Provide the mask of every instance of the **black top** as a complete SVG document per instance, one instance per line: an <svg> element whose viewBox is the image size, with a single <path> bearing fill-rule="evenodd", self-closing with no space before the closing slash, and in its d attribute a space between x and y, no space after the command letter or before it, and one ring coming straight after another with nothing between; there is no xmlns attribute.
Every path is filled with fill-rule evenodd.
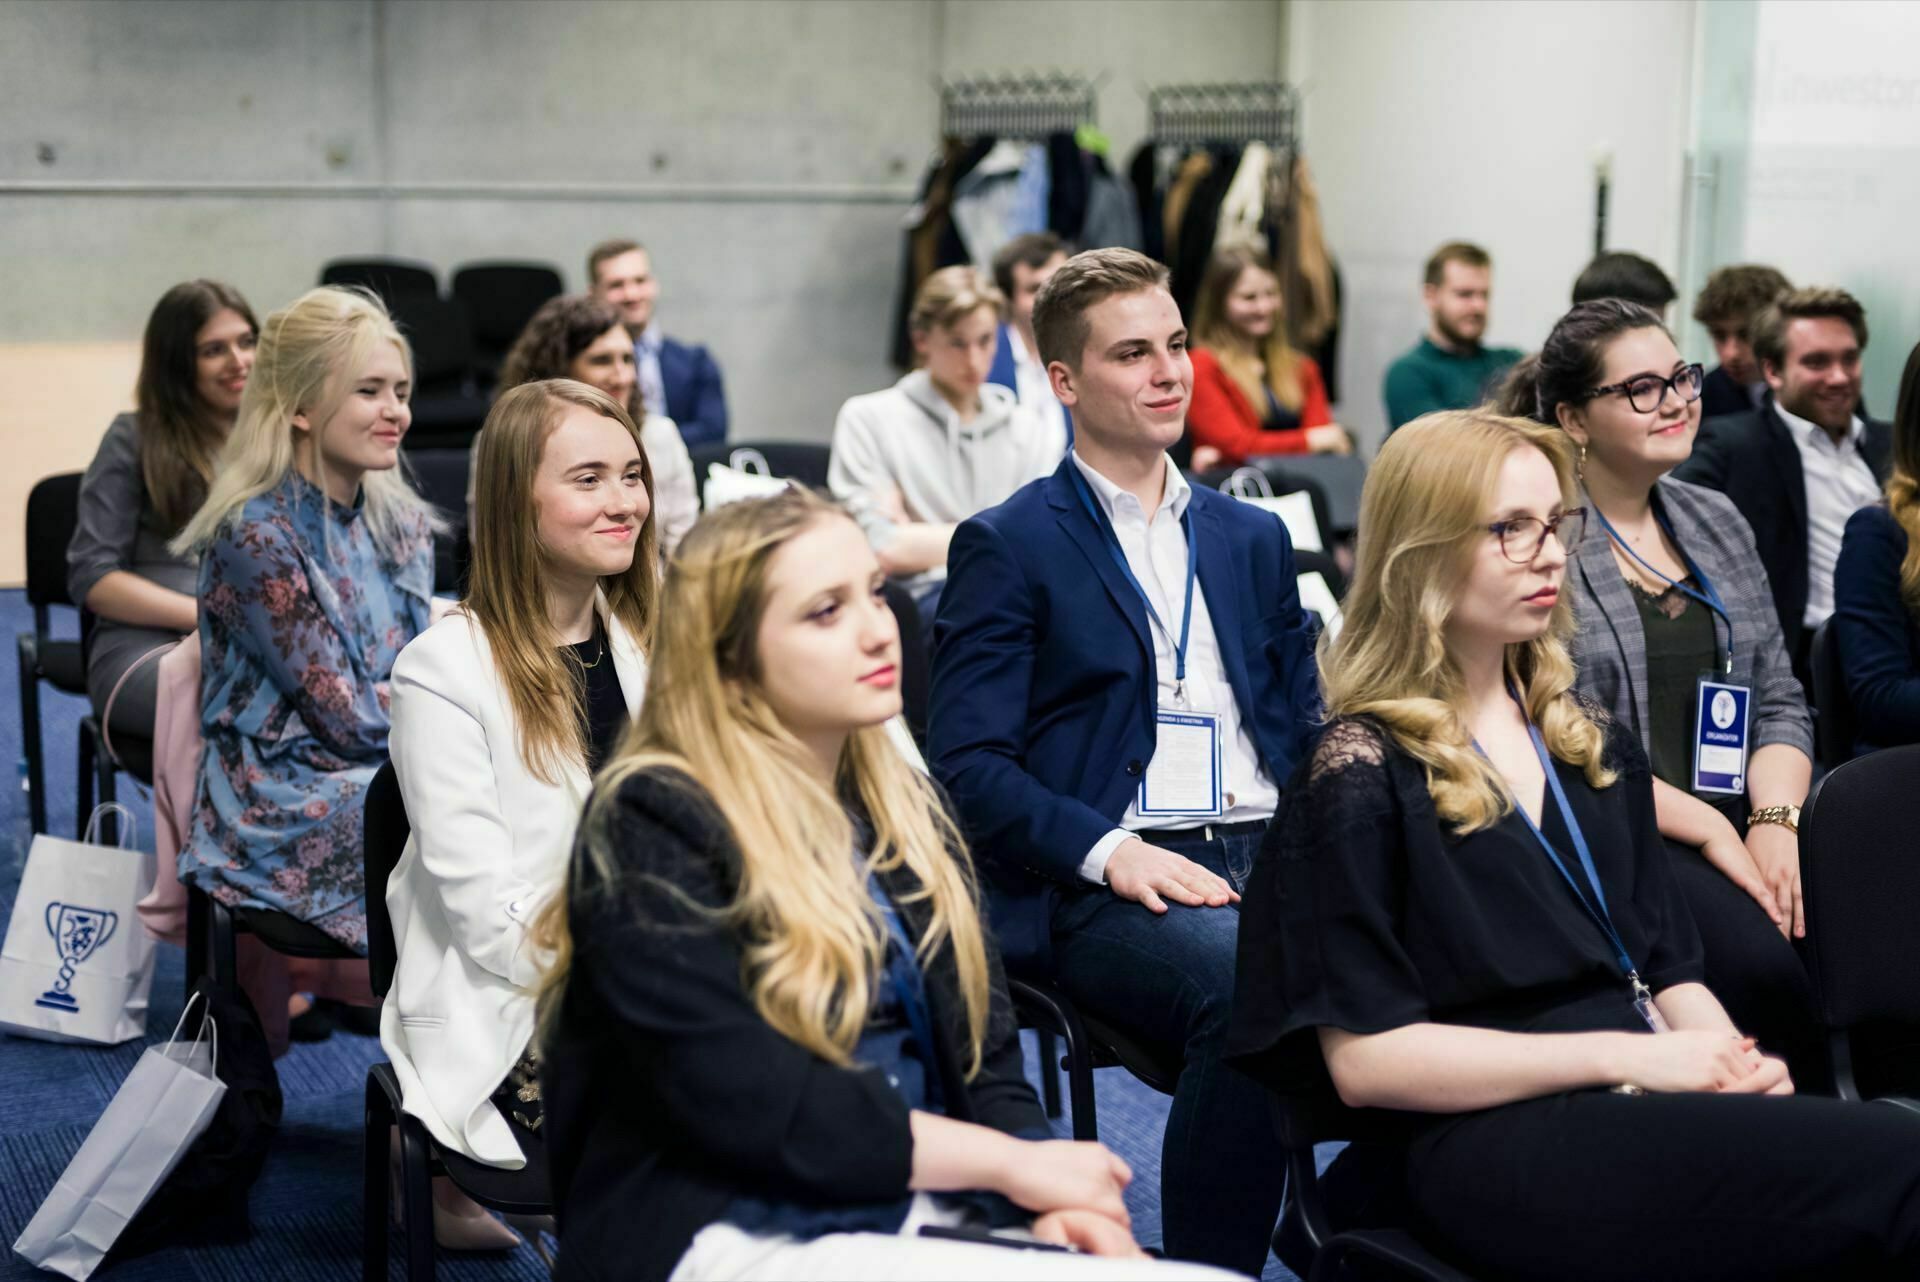
<svg viewBox="0 0 1920 1282"><path fill-rule="evenodd" d="M1267 412L1263 421L1263 428L1268 431L1295 430L1301 426L1301 416L1297 410L1290 410L1279 402L1271 387L1266 385Z"/></svg>
<svg viewBox="0 0 1920 1282"><path fill-rule="evenodd" d="M1372 720L1342 718L1331 722L1314 753L1288 784L1241 903L1236 999L1228 1051L1243 1068L1282 1091L1310 1090L1324 1082L1315 1028L1328 1025L1367 1035L1423 1021L1529 1032L1646 1031L1609 944L1516 812L1462 839L1441 825L1419 766ZM1656 825L1647 759L1632 736L1609 721L1605 759L1621 776L1606 790L1591 789L1580 769L1556 762L1556 770L1589 843L1613 920L1641 977L1653 991L1703 978L1701 943L1669 867ZM1540 827L1578 878L1580 866L1548 788Z"/></svg>
<svg viewBox="0 0 1920 1282"><path fill-rule="evenodd" d="M608 639L604 628L596 622L594 633L589 640L569 646L582 666L585 681L584 698L579 713L587 744L587 761L589 772L597 772L616 746L630 723L627 701L614 664L608 654Z"/></svg>
<svg viewBox="0 0 1920 1282"><path fill-rule="evenodd" d="M1675 587L1668 587L1655 595L1630 578L1624 579L1639 611L1644 634L1650 723L1647 744L1653 776L1686 792L1692 789L1694 716L1697 703L1697 679L1713 670L1718 656L1718 641L1711 612ZM1697 582L1689 575L1680 582L1697 592Z"/></svg>
<svg viewBox="0 0 1920 1282"><path fill-rule="evenodd" d="M646 771L626 778L608 803L620 882L583 893L584 861L577 845L569 876L569 921L575 952L555 1031L541 1058L553 1192L565 1241L558 1279L666 1280L700 1228L718 1220L743 1195L822 1204L889 1201L906 1195L912 1151L908 1104L878 1068L831 1066L776 1031L760 1017L741 981L741 942L709 911L730 903L738 889L739 851L706 794L682 775ZM993 997L981 1071L969 1082L963 1077L964 1009L949 948L936 952L923 971L936 1045L932 1060L948 1116L1015 1134L1044 1132L1046 1120L1023 1074L1020 1046L996 946L987 938ZM899 871L880 876L910 939L926 932L925 906L912 875Z"/></svg>

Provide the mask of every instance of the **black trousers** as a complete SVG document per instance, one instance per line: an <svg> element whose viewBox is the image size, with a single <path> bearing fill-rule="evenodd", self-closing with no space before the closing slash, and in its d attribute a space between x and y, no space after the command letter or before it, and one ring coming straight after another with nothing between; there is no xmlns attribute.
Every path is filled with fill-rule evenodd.
<svg viewBox="0 0 1920 1282"><path fill-rule="evenodd" d="M1633 1097L1588 1090L1509 1105L1437 1125L1407 1149L1406 1178L1419 1229L1479 1277L1559 1282L1782 1282L1818 1279L1909 1279L1920 1275L1920 1115L1890 1105L1821 1099L1688 1094Z"/></svg>
<svg viewBox="0 0 1920 1282"><path fill-rule="evenodd" d="M1796 950L1751 896L1737 886L1693 848L1668 841L1670 864L1703 942L1707 987L1717 996L1739 1029L1756 1038L1767 1052L1785 1058L1800 1090L1818 1092L1828 1091L1829 1069L1811 981Z"/></svg>

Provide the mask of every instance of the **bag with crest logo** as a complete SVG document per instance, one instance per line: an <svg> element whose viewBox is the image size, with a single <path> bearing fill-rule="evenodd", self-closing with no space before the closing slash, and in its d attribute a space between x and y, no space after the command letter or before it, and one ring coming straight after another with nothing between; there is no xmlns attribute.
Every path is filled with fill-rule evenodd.
<svg viewBox="0 0 1920 1282"><path fill-rule="evenodd" d="M103 846L93 842L105 812L117 811L123 843L134 841L134 816L121 805L97 808L80 842L35 834L0 954L0 1031L50 1040L115 1045L144 1035L156 950L134 909L156 880L154 857L129 846Z"/></svg>

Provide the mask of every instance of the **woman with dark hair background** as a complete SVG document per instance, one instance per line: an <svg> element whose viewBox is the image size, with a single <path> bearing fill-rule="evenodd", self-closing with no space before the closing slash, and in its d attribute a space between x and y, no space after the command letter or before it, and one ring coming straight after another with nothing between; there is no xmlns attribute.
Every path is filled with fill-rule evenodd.
<svg viewBox="0 0 1920 1282"><path fill-rule="evenodd" d="M640 394L633 342L615 306L592 296L576 295L551 299L533 315L503 362L499 385L501 393L528 382L571 378L612 396L638 426L653 478L653 508L660 556L668 557L699 515L697 483L690 455L674 421L664 415L647 415ZM467 501L470 519L474 508L474 468L470 466Z"/></svg>
<svg viewBox="0 0 1920 1282"><path fill-rule="evenodd" d="M166 545L199 507L235 419L254 358L258 324L246 300L232 287L209 279L174 285L156 303L145 328L135 410L115 417L81 483L77 526L67 551L69 597L95 615L88 656L88 692L96 715L104 715L114 688L143 655L192 631L197 623L197 556L176 556ZM153 734L158 664L146 664L130 676L113 703L111 729L148 738Z"/></svg>
<svg viewBox="0 0 1920 1282"><path fill-rule="evenodd" d="M1690 454L1699 422L1701 366L1683 361L1658 317L1637 304L1607 298L1577 305L1555 325L1536 362L1535 418L1560 426L1576 450L1582 501L1593 513L1590 535L1572 554L1567 576L1579 627L1571 643L1579 688L1635 734L1651 761L1658 824L1705 947L1706 978L1741 1027L1788 1060L1804 1084L1823 1078L1825 1059L1807 974L1788 940L1804 936L1796 826L1811 774L1812 720L1791 666L1751 531L1728 497L1668 476ZM1698 724L1702 695L1746 720L1737 763L1723 772L1712 766L1713 735L1734 733L1734 717L1708 732Z"/></svg>
<svg viewBox="0 0 1920 1282"><path fill-rule="evenodd" d="M1892 430L1892 467L1883 504L1859 508L1847 522L1835 572L1835 612L1830 625L1838 652L1856 727L1855 755L1879 748L1920 742L1920 556L1914 536L1920 535L1920 345L1915 345L1904 367Z"/></svg>

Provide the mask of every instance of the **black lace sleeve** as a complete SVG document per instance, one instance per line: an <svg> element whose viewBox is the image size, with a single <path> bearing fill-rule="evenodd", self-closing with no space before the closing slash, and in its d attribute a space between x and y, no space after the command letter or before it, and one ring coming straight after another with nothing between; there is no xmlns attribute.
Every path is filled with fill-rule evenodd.
<svg viewBox="0 0 1920 1282"><path fill-rule="evenodd" d="M1228 1051L1244 1069L1275 1086L1298 1090L1319 1071L1315 1028L1329 1025L1361 1033L1379 1032L1428 1019L1428 1000L1419 971L1402 942L1408 877L1403 790L1424 787L1418 769L1404 768L1383 730L1367 720L1341 719L1328 724L1313 752L1290 782L1242 900L1235 1010Z"/></svg>

